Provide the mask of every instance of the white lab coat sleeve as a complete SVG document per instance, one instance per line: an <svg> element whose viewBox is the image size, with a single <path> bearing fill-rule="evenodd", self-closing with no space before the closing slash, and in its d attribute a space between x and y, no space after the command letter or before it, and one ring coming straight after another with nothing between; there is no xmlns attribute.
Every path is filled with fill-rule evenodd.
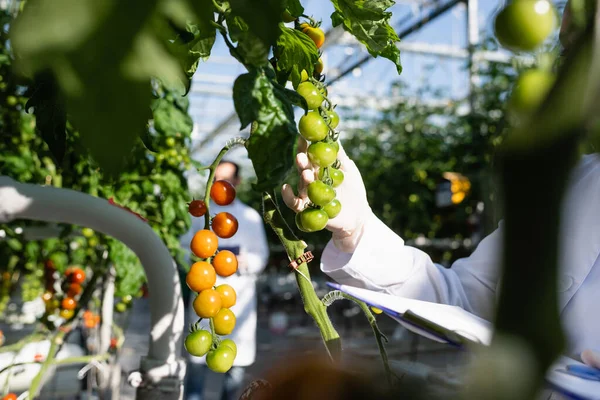
<svg viewBox="0 0 600 400"><path fill-rule="evenodd" d="M338 250L331 241L327 245L321 259L321 270L339 283L365 288L399 296L440 303L456 305L487 319L491 319L495 306L498 275L498 251L501 247L501 227L483 240L470 257L458 260L448 269L440 265L435 264L427 254L415 248L405 245L404 241L373 214L367 218L362 237L354 253L345 253Z"/></svg>
<svg viewBox="0 0 600 400"><path fill-rule="evenodd" d="M245 274L255 275L259 274L263 271L267 264L269 256L269 249L263 221L259 213L255 210L249 207L247 207L245 211L246 217L245 234L249 236L244 246L244 256L246 260L246 268L240 271L242 275Z"/></svg>

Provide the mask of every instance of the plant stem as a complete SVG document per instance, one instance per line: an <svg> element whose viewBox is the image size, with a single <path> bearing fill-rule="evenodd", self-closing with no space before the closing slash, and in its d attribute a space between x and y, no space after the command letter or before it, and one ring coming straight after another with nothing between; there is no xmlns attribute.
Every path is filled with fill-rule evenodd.
<svg viewBox="0 0 600 400"><path fill-rule="evenodd" d="M227 142L227 144L222 148L213 162L207 169L209 169L209 177L208 177L204 200L207 210L205 216L205 225L204 229L210 229L210 192L212 187L217 166L218 166L222 159L229 150L240 145L244 145L246 140L240 137L239 138L235 138Z"/></svg>
<svg viewBox="0 0 600 400"><path fill-rule="evenodd" d="M303 302L305 312L312 317L320 331L330 358L334 361L339 361L341 356L341 340L327 314L326 307L318 297L310 280L310 274L306 263L302 263L297 269L296 279ZM274 231L283 245L290 260L295 260L303 254L306 247L305 243L296 237L286 224L272 196L268 193L264 191L262 200L263 210L263 217L265 221Z"/></svg>
<svg viewBox="0 0 600 400"><path fill-rule="evenodd" d="M327 307L337 300L343 298L352 301L359 306L365 315L369 324L371 327L375 336L382 362L389 385L393 386L394 382L393 380L394 376L389 365L389 362L386 349L385 350L384 341L387 342L387 337L383 334L379 328L375 317L370 310L366 303L338 290L335 290L327 294L323 300L324 305Z"/></svg>

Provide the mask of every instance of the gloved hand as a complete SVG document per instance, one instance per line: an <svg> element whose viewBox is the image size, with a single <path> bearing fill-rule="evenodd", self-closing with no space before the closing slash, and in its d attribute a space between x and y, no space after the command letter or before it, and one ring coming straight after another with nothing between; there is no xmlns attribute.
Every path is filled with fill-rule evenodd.
<svg viewBox="0 0 600 400"><path fill-rule="evenodd" d="M336 248L343 252L352 253L356 248L361 238L365 222L372 212L367 200L365 187L359 171L354 162L349 158L340 143L338 158L341 164L340 168L344 175L344 179L341 185L335 189L337 197L342 206L341 212L334 218L329 220L326 229L332 232L332 239ZM311 164L306 153L308 145L304 139L300 139L296 163L300 177L297 197L290 185L285 184L282 189L282 194L285 204L296 213L302 211L309 202L306 189L309 184L318 178L318 169Z"/></svg>
<svg viewBox="0 0 600 400"><path fill-rule="evenodd" d="M600 353L589 349L584 351L583 351L581 355L582 361L586 364L592 367L599 368L600 370Z"/></svg>

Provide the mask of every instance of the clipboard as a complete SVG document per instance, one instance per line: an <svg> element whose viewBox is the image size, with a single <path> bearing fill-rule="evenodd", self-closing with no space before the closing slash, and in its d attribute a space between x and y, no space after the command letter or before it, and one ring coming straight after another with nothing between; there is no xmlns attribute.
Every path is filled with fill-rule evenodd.
<svg viewBox="0 0 600 400"><path fill-rule="evenodd" d="M490 322L472 314L459 307L410 299L350 286L333 283L326 283L332 288L339 290L383 311L389 316L411 331L435 341L461 348L472 347L476 345L490 345L494 327ZM549 387L575 400L600 400L600 381L592 380L566 373L569 367L575 365L583 366L584 364L568 357L562 356L549 368L546 378Z"/></svg>

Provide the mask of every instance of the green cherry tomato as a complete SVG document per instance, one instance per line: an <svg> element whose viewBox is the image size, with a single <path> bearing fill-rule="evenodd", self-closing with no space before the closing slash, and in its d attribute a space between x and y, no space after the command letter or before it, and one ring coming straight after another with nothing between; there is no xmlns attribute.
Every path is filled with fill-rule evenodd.
<svg viewBox="0 0 600 400"><path fill-rule="evenodd" d="M331 166L336 160L338 151L336 150L335 145L323 142L317 142L310 145L307 151L309 159L312 164L321 168Z"/></svg>
<svg viewBox="0 0 600 400"><path fill-rule="evenodd" d="M92 229L88 228L83 228L82 231L81 230L83 236L87 238L92 238L90 237L94 236L94 231Z"/></svg>
<svg viewBox="0 0 600 400"><path fill-rule="evenodd" d="M339 122L339 117L337 113L333 110L327 110L326 113L325 119L326 121L332 129L334 129L338 126Z"/></svg>
<svg viewBox="0 0 600 400"><path fill-rule="evenodd" d="M233 350L228 346L219 346L216 350L212 350L208 352L206 359L206 363L209 368L213 371L219 373L226 373L232 366L235 358L235 354Z"/></svg>
<svg viewBox="0 0 600 400"><path fill-rule="evenodd" d="M169 147L174 147L176 143L174 138L170 137L166 139L166 145Z"/></svg>
<svg viewBox="0 0 600 400"><path fill-rule="evenodd" d="M318 108L322 103L324 99L323 96L315 86L312 82L303 82L298 85L297 92L307 101L308 109L311 110Z"/></svg>
<svg viewBox="0 0 600 400"><path fill-rule="evenodd" d="M332 187L335 188L341 185L344 179L344 175L342 171L338 169L331 167L329 167L329 176L332 180ZM323 179L325 170L326 169L322 168L319 171L319 179Z"/></svg>
<svg viewBox="0 0 600 400"><path fill-rule="evenodd" d="M14 96L11 95L7 96L6 101L7 105L13 107L11 106L15 106L18 102L18 99Z"/></svg>
<svg viewBox="0 0 600 400"><path fill-rule="evenodd" d="M129 305L132 301L133 299L131 295L124 295L121 300L124 304Z"/></svg>
<svg viewBox="0 0 600 400"><path fill-rule="evenodd" d="M557 26L557 14L551 2L547 0L518 0L511 3L498 13L496 17L494 26L495 34L501 44L507 48L519 51L532 51L541 45Z"/></svg>
<svg viewBox="0 0 600 400"><path fill-rule="evenodd" d="M342 208L341 204L338 199L333 199L331 202L324 206L323 207L323 211L325 211L330 219L334 218L341 212L341 208Z"/></svg>
<svg viewBox="0 0 600 400"><path fill-rule="evenodd" d="M233 350L234 354L234 359L237 355L237 346L233 340L231 339L226 339L220 342L219 346L225 346L229 347Z"/></svg>
<svg viewBox="0 0 600 400"><path fill-rule="evenodd" d="M302 226L309 232L314 232L322 230L326 225L329 219L329 218L326 212L320 209L312 208L307 208L300 213L300 218Z"/></svg>
<svg viewBox="0 0 600 400"><path fill-rule="evenodd" d="M314 181L309 184L307 188L307 193L309 198L311 202L318 206L324 206L331 202L335 197L336 193L332 187L321 181Z"/></svg>
<svg viewBox="0 0 600 400"><path fill-rule="evenodd" d="M524 114L535 112L544 100L553 85L555 81L555 75L550 72L536 69L524 71L519 77L513 89L509 101L509 108L513 113Z"/></svg>
<svg viewBox="0 0 600 400"><path fill-rule="evenodd" d="M201 357L207 354L211 347L212 343L212 337L211 333L205 330L198 330L188 334L185 340L184 345L187 352L192 355L197 357Z"/></svg>
<svg viewBox="0 0 600 400"><path fill-rule="evenodd" d="M115 308L117 312L122 313L126 311L127 309L127 305L125 303L121 302L120 302L116 304Z"/></svg>
<svg viewBox="0 0 600 400"><path fill-rule="evenodd" d="M301 215L301 213L297 213L295 216L295 222L298 229L303 232L308 232L310 231L306 230L302 224Z"/></svg>
<svg viewBox="0 0 600 400"><path fill-rule="evenodd" d="M309 141L320 141L326 138L329 132L329 129L324 119L323 119L318 111L311 111L302 116L299 121L299 131L303 138Z"/></svg>

